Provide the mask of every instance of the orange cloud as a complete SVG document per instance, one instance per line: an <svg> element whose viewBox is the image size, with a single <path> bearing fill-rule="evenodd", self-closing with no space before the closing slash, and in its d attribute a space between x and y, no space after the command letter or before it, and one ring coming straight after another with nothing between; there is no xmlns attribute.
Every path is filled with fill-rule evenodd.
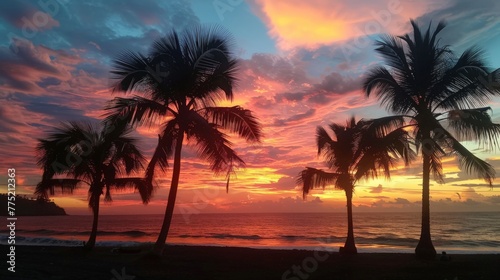
<svg viewBox="0 0 500 280"><path fill-rule="evenodd" d="M343 1L329 1L321 0L303 1L295 0L289 1L257 0L258 12L268 26L270 35L277 39L280 48L287 50L297 47L315 48L319 46L347 40L370 34L390 32L401 33L406 25L409 18L416 18L424 13L426 9L426 3L403 3L397 0L386 1L381 0L359 3L347 3Z"/></svg>

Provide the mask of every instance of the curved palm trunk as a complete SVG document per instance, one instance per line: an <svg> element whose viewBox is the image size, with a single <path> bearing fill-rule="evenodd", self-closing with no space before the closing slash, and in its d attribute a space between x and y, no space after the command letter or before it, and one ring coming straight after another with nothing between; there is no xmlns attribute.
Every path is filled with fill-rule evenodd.
<svg viewBox="0 0 500 280"><path fill-rule="evenodd" d="M92 228L90 236L88 240L85 244L85 248L89 250L93 249L95 245L97 232L98 222L99 213L100 195L96 200L97 202L92 206L93 216L93 221Z"/></svg>
<svg viewBox="0 0 500 280"><path fill-rule="evenodd" d="M340 253L344 255L348 255L357 254L357 249L355 245L354 235L353 228L353 224L352 203L352 196L353 192L352 189L346 189L345 191L347 200L348 228L348 233L346 241L344 247L341 247L340 252Z"/></svg>
<svg viewBox="0 0 500 280"><path fill-rule="evenodd" d="M162 255L173 215L178 185L180 175L181 163L181 152L184 133L180 131L176 144L174 157L174 161L173 172L170 190L166 209L162 226L161 230L156 242L153 250L155 254L160 256Z"/></svg>
<svg viewBox="0 0 500 280"><path fill-rule="evenodd" d="M427 259L433 259L436 255L436 251L431 240L430 227L430 165L431 159L429 153L430 152L422 151L423 157L423 166L422 209L422 216L421 233L419 242L415 250L415 252L418 258Z"/></svg>

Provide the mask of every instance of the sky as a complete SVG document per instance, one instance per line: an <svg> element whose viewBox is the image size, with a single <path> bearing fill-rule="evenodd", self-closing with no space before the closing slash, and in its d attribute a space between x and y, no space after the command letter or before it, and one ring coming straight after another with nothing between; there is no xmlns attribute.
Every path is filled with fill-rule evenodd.
<svg viewBox="0 0 500 280"><path fill-rule="evenodd" d="M231 180L229 193L225 192L225 178L213 175L191 146L184 148L180 183L176 206L177 213L192 214L218 212L322 212L345 211L345 194L331 188L314 191L304 200L300 188L295 182L298 173L306 167L327 168L316 153L315 138L316 127L335 122L343 124L348 117L373 118L390 114L373 98L366 98L361 89L362 80L368 69L383 63L374 51L374 41L384 34L402 35L411 31L409 20L414 18L423 28L445 19L448 24L441 34L440 44L447 45L458 54L473 46L482 47L487 64L493 68L500 68L500 3L496 0L421 0L356 0L346 1L316 0L304 1L244 0L91 1L45 0L33 1L0 1L0 148L1 164L0 185L5 193L7 188L7 168L16 168L16 193L31 195L43 172L36 165L36 142L62 121L87 120L97 122L102 118L104 103L120 94L111 95L109 73L112 59L126 50L147 53L152 42L174 29L180 31L199 25L219 25L229 31L235 41L234 52L240 59L239 81L232 104L226 102L220 105L239 105L252 110L262 123L264 136L261 144L249 145L235 137L231 138L235 148L247 164ZM358 182L353 200L355 211L421 211L421 163L417 160L408 167L398 164L391 173L391 180L381 178ZM431 211L498 211L500 207L499 179L495 179L493 188L459 169L455 157L443 158L445 184L431 183ZM138 192L121 192L113 194L114 202L101 206L101 214L164 214L171 173L158 174L159 187L148 205L142 205ZM90 214L87 204L87 189L83 187L71 195L58 193L51 198L70 214ZM139 127L135 132L145 156L151 156L157 140L158 130ZM500 175L500 152L466 141L466 146L495 167ZM500 98L493 98L491 102L493 120L500 124Z"/></svg>

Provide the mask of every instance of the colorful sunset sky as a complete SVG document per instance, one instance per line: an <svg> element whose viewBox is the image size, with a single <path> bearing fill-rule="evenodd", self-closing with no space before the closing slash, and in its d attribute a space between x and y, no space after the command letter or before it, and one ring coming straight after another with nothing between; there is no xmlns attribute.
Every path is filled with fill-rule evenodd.
<svg viewBox="0 0 500 280"><path fill-rule="evenodd" d="M300 189L295 183L298 172L307 166L326 168L316 153L315 128L335 121L342 123L349 117L372 118L390 114L373 98L367 99L360 88L366 70L382 62L375 53L373 42L382 34L402 35L411 31L410 17L423 26L445 20L449 23L442 33L440 44L449 46L458 54L475 44L483 49L485 58L491 68L500 68L500 2L496 0L425 0L421 1L365 0L338 1L324 0L252 0L87 1L51 0L29 1L0 1L0 117L1 192L7 192L7 168L16 168L17 193L31 195L42 174L36 163L35 142L62 121L88 120L97 122L101 119L105 102L118 95L111 95L109 73L112 59L127 49L146 53L152 42L174 29L180 31L199 24L220 25L230 32L234 38L236 55L242 60L233 104L251 109L263 125L264 137L261 144L250 146L233 137L234 146L247 164L231 181L229 193L225 192L225 178L212 175L207 164L196 156L196 150L189 147L184 148L180 186L176 207L177 213L246 212L312 212L345 211L345 196L343 192L329 188L315 191L303 201ZM500 190L496 188L500 179L494 180L494 188L459 169L455 157L443 158L445 184L431 183L431 211L498 211L500 207ZM383 178L359 182L354 198L355 211L419 211L421 195L421 163L416 161L409 167L395 166L390 181ZM149 205L142 205L138 193L128 192L115 193L113 203L103 205L101 214L159 214L164 213L171 173L157 174L160 185ZM70 214L90 214L87 204L87 188L83 188L72 195L58 193L53 199ZM157 142L158 129L141 127L135 133L145 154L150 157ZM495 167L500 177L500 153L467 141L466 146ZM491 100L493 121L500 123L500 97Z"/></svg>

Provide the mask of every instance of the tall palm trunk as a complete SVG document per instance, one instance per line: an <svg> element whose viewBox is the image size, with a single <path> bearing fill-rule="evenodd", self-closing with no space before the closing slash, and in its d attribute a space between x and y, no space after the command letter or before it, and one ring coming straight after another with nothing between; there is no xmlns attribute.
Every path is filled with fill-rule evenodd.
<svg viewBox="0 0 500 280"><path fill-rule="evenodd" d="M352 188L347 188L345 190L347 201L347 206L348 228L348 233L346 241L344 246L341 250L342 255L343 254L355 254L357 253L357 249L355 245L354 235L353 228L353 223L352 202L352 196L353 192Z"/></svg>
<svg viewBox="0 0 500 280"><path fill-rule="evenodd" d="M175 148L174 161L173 172L170 190L166 209L162 226L161 230L154 247L154 253L160 256L162 255L173 215L175 203L179 180L180 175L181 163L181 152L183 141L184 132L181 130L177 139Z"/></svg>
<svg viewBox="0 0 500 280"><path fill-rule="evenodd" d="M430 153L433 151L425 151L426 146L422 148L423 160L423 170L422 211L422 215L421 234L419 242L416 247L415 252L418 258L427 259L433 259L436 255L436 251L434 247L431 239L430 226L430 166L431 158ZM430 139L430 132L424 135L424 139ZM430 149L434 149L431 146Z"/></svg>
<svg viewBox="0 0 500 280"><path fill-rule="evenodd" d="M97 232L98 224L99 211L100 199L100 195L96 198L92 199L94 202L92 206L93 215L93 219L92 228L90 236L88 240L85 244L85 248L89 250L93 249L95 245Z"/></svg>

